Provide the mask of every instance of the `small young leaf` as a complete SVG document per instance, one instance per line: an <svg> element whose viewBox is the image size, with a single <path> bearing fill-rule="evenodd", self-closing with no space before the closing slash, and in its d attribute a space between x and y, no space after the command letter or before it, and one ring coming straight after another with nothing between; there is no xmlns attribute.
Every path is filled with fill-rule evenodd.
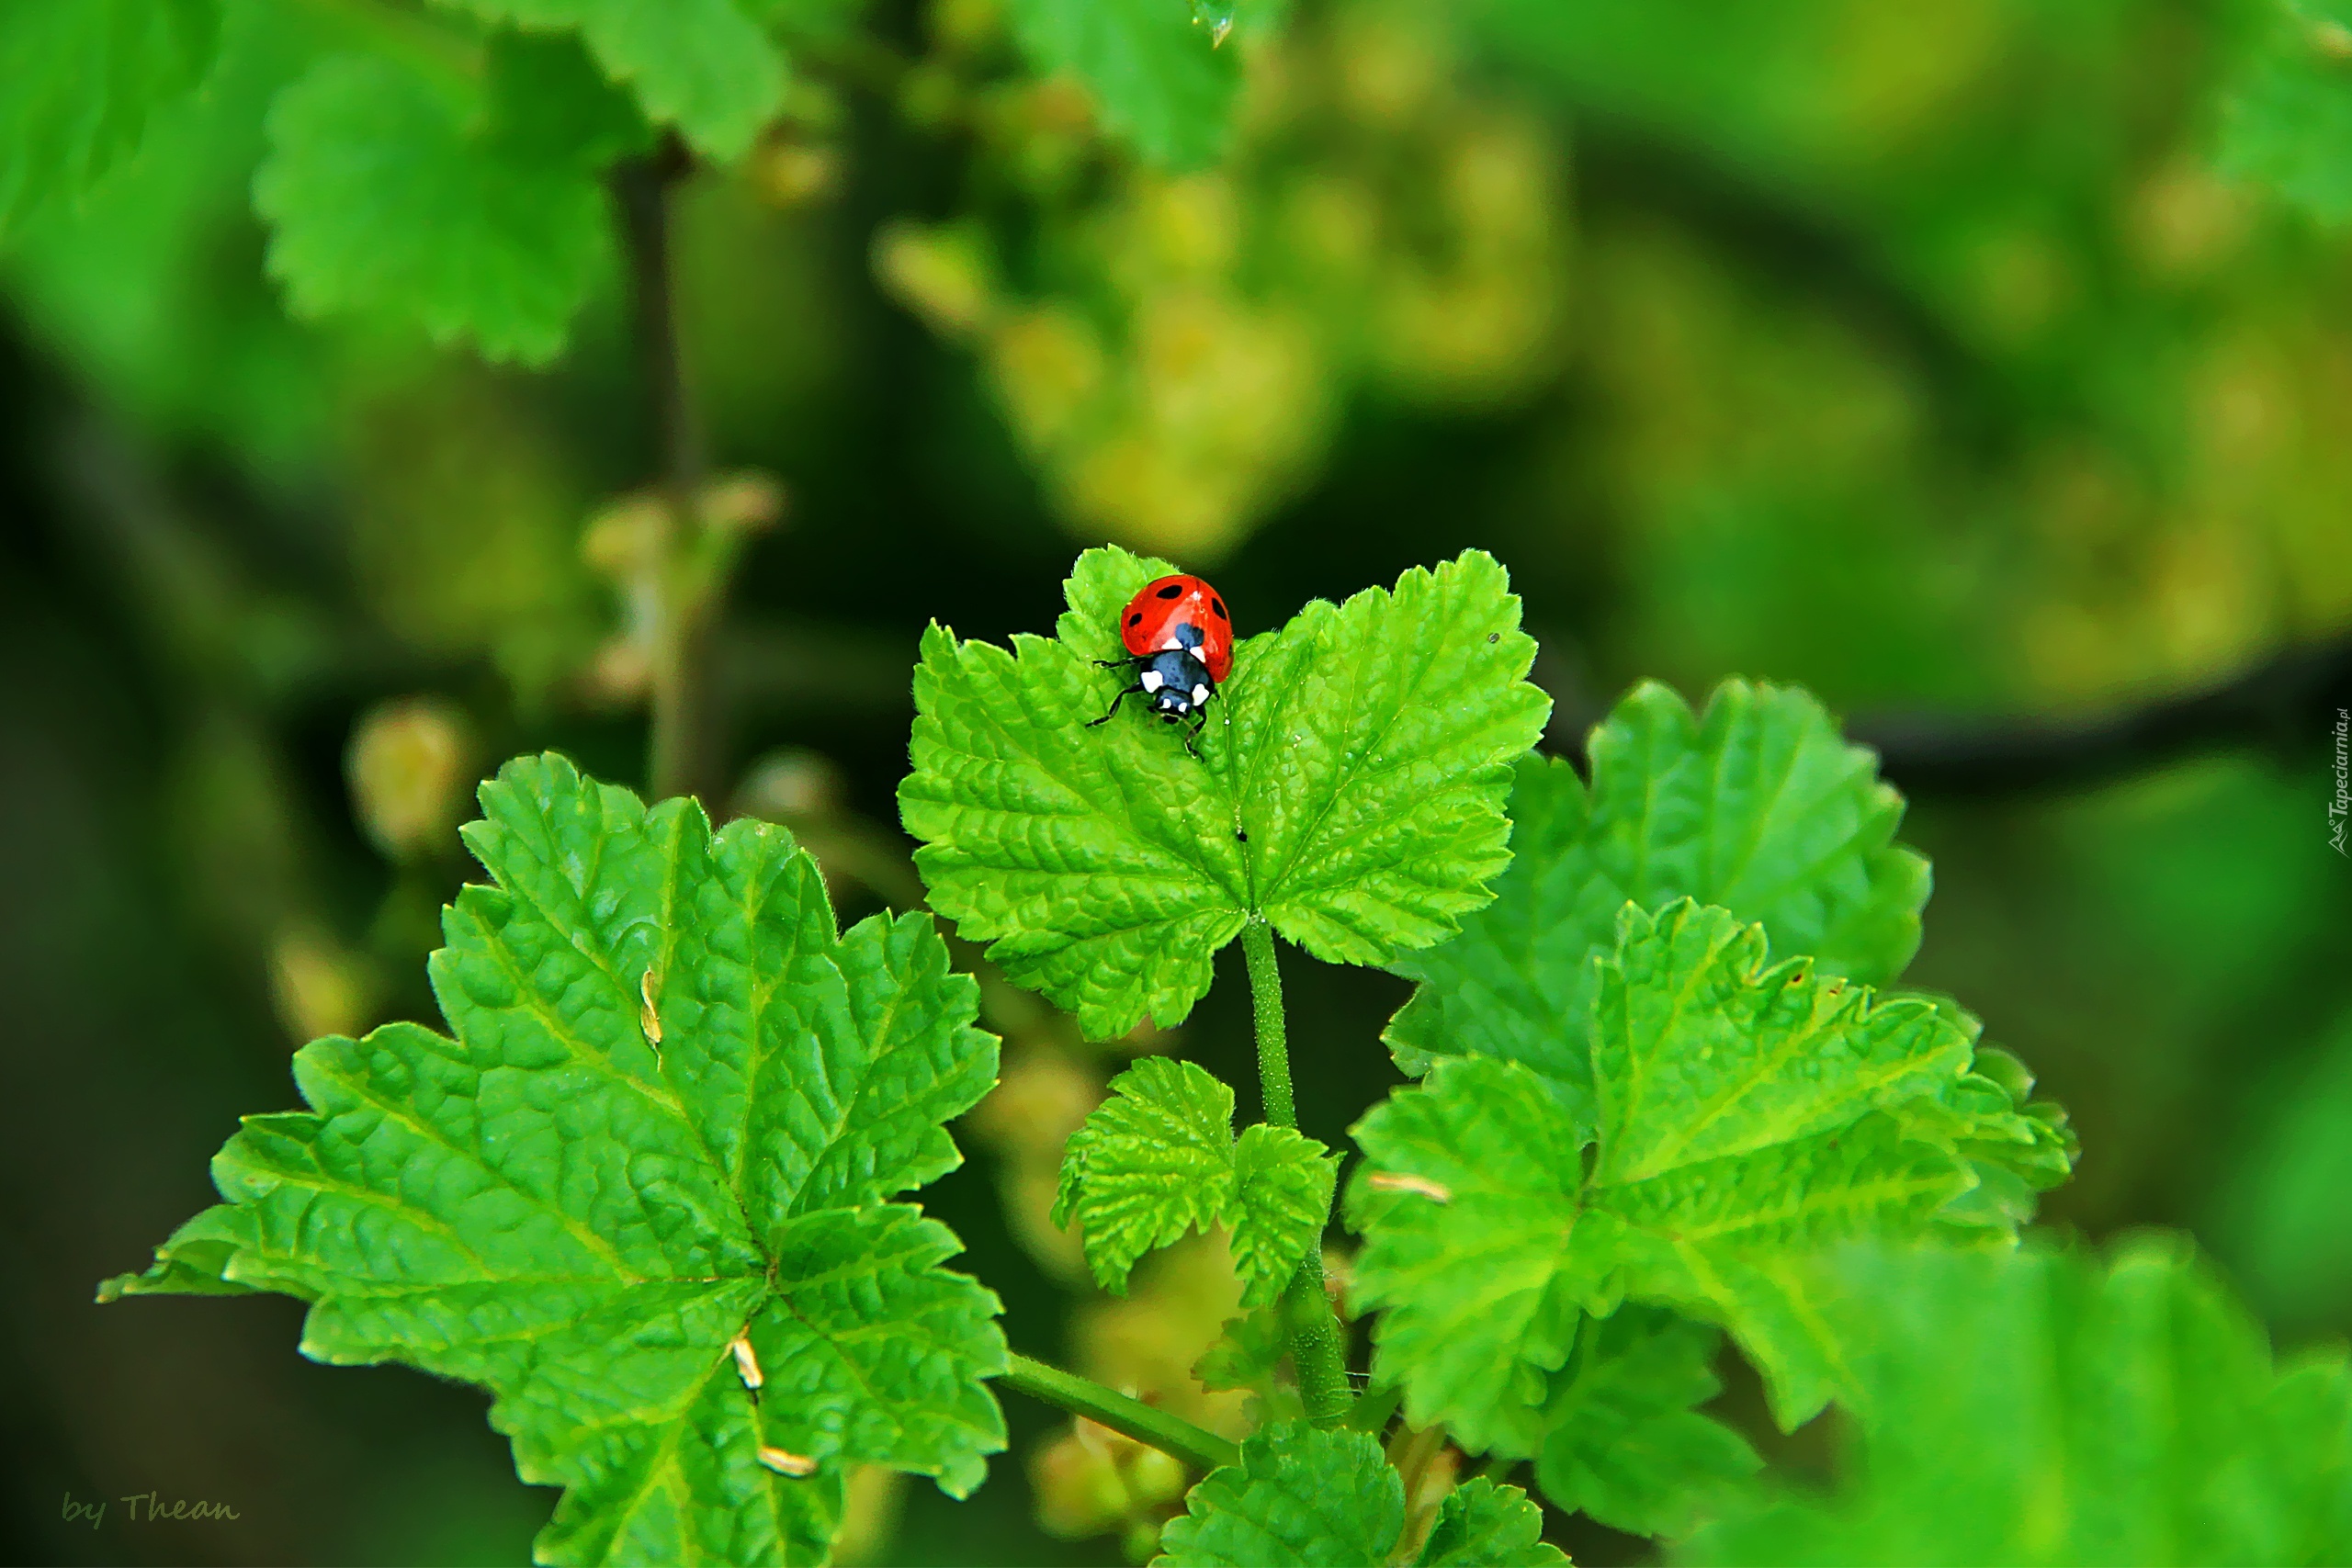
<svg viewBox="0 0 2352 1568"><path fill-rule="evenodd" d="M197 85L213 60L220 25L219 0L0 0L0 239L30 213L54 201L77 197L140 146L152 111Z"/></svg>
<svg viewBox="0 0 2352 1568"><path fill-rule="evenodd" d="M268 118L269 151L254 179L254 205L274 226L267 260L300 315L357 310L413 320L437 344L471 338L487 357L540 364L560 352L573 317L610 260L605 194L597 179L596 143L577 149L492 133L514 118L454 84L440 84L374 56L328 58L280 95Z"/></svg>
<svg viewBox="0 0 2352 1568"><path fill-rule="evenodd" d="M1402 1483L1374 1437L1351 1431L1319 1431L1297 1421L1263 1429L1243 1442L1239 1464L1213 1471L1193 1487L1187 1499L1187 1513L1164 1526L1155 1568L1248 1568L1269 1563L1384 1563L1404 1529L1405 1502Z"/></svg>
<svg viewBox="0 0 2352 1568"><path fill-rule="evenodd" d="M1229 1219L1234 1266L1245 1283L1244 1305L1261 1305L1277 1295L1310 1251L1318 1247L1329 1215L1336 1181L1337 1161L1325 1145L1291 1129L1261 1123L1245 1129L1234 1147L1234 1199Z"/></svg>
<svg viewBox="0 0 2352 1568"><path fill-rule="evenodd" d="M1111 1094L1068 1141L1052 1218L1056 1224L1080 1224L1086 1258L1099 1283L1115 1293L1124 1293L1129 1271L1144 1254L1216 1223L1231 1226L1235 1266L1244 1284L1244 1304L1257 1306L1273 1301L1320 1237L1329 1216L1337 1167L1325 1146L1289 1129L1253 1125L1237 1143L1233 1132L1234 1097L1231 1089L1195 1064L1151 1055L1111 1082Z"/></svg>
<svg viewBox="0 0 2352 1568"><path fill-rule="evenodd" d="M1276 1563L1348 1565L1386 1563L1394 1559L1407 1522L1403 1482L1371 1435L1350 1431L1317 1431L1301 1421L1267 1427L1243 1443L1240 1463L1211 1472L1187 1497L1187 1513L1164 1526L1155 1568L1255 1568ZM1493 1564L1534 1568L1566 1563L1564 1555L1540 1540L1541 1515L1520 1489L1476 1479L1448 1495L1424 1550L1414 1561L1430 1568Z"/></svg>
<svg viewBox="0 0 2352 1568"><path fill-rule="evenodd" d="M1351 1187L1350 1219L1367 1237L1354 1274L1358 1303L1386 1309L1375 1330L1375 1376L1403 1382L1415 1425L1448 1421L1467 1447L1526 1454L1541 1434L1541 1382L1566 1358L1578 1310L1606 1315L1623 1296L1675 1305L1726 1325L1764 1374L1776 1414L1791 1428L1817 1411L1839 1385L1839 1353L1806 1299L1803 1256L1824 1244L1853 1236L1923 1235L1977 1179L1962 1145L2010 1134L2015 1113L2000 1087L1970 1073L1970 1036L1932 1001L1871 998L1867 988L1815 973L1805 960L1768 964L1763 930L1684 899L1653 918L1630 906L1621 919L1616 957L1598 964L1590 1088L1487 1055L1441 1062L1422 1089L1399 1090L1354 1129L1369 1163Z"/></svg>
<svg viewBox="0 0 2352 1568"><path fill-rule="evenodd" d="M1520 1061L1575 1084L1589 1077L1582 1031L1593 984L1588 958L1611 949L1619 910L1628 899L1651 913L1685 896L1762 922L1776 953L1811 955L1820 969L1877 986L1893 981L1916 950L1929 881L1926 861L1892 841L1904 806L1876 776L1872 754L1843 742L1832 719L1804 692L1733 681L1720 686L1698 717L1666 686L1646 682L1627 695L1590 739L1592 784L1589 791L1566 760L1523 760L1511 797L1513 863L1497 882L1495 902L1464 919L1461 936L1393 965L1422 985L1385 1033L1408 1072L1421 1071L1436 1055L1489 1055Z"/></svg>
<svg viewBox="0 0 2352 1568"><path fill-rule="evenodd" d="M1239 76L1235 51L1214 47L1209 30L1193 24L1178 0L1012 0L1010 9L1014 36L1036 70L1045 73L1067 72L1083 84L1096 99L1105 123L1150 161L1182 170L1214 163L1227 146Z"/></svg>
<svg viewBox="0 0 2352 1568"><path fill-rule="evenodd" d="M1165 1026L1181 1021L1208 987L1213 955L1256 916L1319 958L1374 964L1450 936L1507 861L1509 765L1539 736L1549 701L1523 679L1534 654L1501 566L1478 550L1338 604L1313 601L1283 629L1239 644L1231 677L1210 704L1196 761L1175 732L1131 708L1091 728L1128 677L1092 661L1123 659L1116 617L1131 593L1169 567L1114 548L1086 551L1072 573L1057 638L1017 636L1013 653L932 626L915 678L914 766L899 797L933 901L1014 978L1076 1013L1091 1037L1116 1038L1148 1015Z"/></svg>
<svg viewBox="0 0 2352 1568"><path fill-rule="evenodd" d="M1542 1514L1520 1488L1497 1483L1481 1476L1464 1483L1445 1496L1429 1538L1416 1560L1417 1568L1565 1568L1569 1559L1556 1548L1541 1540Z"/></svg>
<svg viewBox="0 0 2352 1568"><path fill-rule="evenodd" d="M1191 1369L1194 1380L1210 1392L1264 1388L1270 1383L1289 1347L1279 1304L1272 1304L1226 1320L1219 1335Z"/></svg>
<svg viewBox="0 0 2352 1568"><path fill-rule="evenodd" d="M1090 1267L1103 1288L1123 1294L1129 1271L1143 1255L1221 1221L1231 1203L1234 1091L1197 1065L1164 1056L1148 1056L1111 1081L1110 1093L1067 1142L1052 1220L1058 1226L1079 1222Z"/></svg>
<svg viewBox="0 0 2352 1568"><path fill-rule="evenodd" d="M1846 1483L1827 1501L1783 1490L1698 1533L1680 1555L1690 1563L1995 1562L2018 1564L2332 1562L2352 1560L2352 1382L2340 1348L2275 1370L2260 1329L2178 1239L2149 1235L2123 1244L2109 1261L2036 1247L2019 1252L1863 1249L1837 1258L1813 1293L1835 1317L1852 1364L1859 1431Z"/></svg>
<svg viewBox="0 0 2352 1568"><path fill-rule="evenodd" d="M1581 1511L1605 1525L1629 1533L1679 1538L1740 1496L1760 1462L1744 1438L1695 1408L1720 1392L1711 1367L1720 1340L1716 1331L1656 1308L1626 1306L1609 1317L1585 1320L1569 1366L1557 1375L1544 1418L1551 1427L1540 1452L1536 1472L1547 1497L1565 1512Z"/></svg>
<svg viewBox="0 0 2352 1568"><path fill-rule="evenodd" d="M439 0L488 20L537 31L576 29L609 77L629 87L650 120L675 126L696 149L724 162L741 156L782 103L785 73L782 60L762 28L736 0Z"/></svg>
<svg viewBox="0 0 2352 1568"><path fill-rule="evenodd" d="M741 820L714 836L694 802L642 803L551 756L514 761L481 791L485 816L465 837L497 885L461 890L429 971L455 1039L407 1023L307 1044L294 1060L308 1111L249 1118L213 1164L224 1201L184 1224L146 1274L108 1281L102 1296L186 1292L209 1278L310 1301L303 1352L336 1365L397 1361L489 1387L524 1480L567 1488L537 1551L540 1561L820 1561L840 1512L842 1467L862 1461L930 1474L956 1496L975 1487L1005 1433L986 1380L1006 1365L993 1294L940 1264L961 1248L949 1230L893 1198L959 1163L944 1122L973 1105L994 1081L996 1042L973 1027L978 994L923 916L874 917L838 935L817 867L781 828ZM732 1343L741 1337L765 1383L754 1404ZM792 1480L775 1453L817 1472Z"/></svg>

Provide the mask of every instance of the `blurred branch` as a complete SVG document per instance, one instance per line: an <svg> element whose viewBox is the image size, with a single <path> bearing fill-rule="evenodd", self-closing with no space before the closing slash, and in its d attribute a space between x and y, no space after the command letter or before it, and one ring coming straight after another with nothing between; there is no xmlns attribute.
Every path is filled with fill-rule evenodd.
<svg viewBox="0 0 2352 1568"><path fill-rule="evenodd" d="M692 171L692 156L674 132L669 132L650 153L617 167L613 177L635 308L635 327L662 467L662 532L657 552L658 622L653 628L648 785L654 797L710 793L710 631L724 584L696 581L704 545L700 503L707 465L705 439L684 370L678 337L670 220L674 189Z"/></svg>
<svg viewBox="0 0 2352 1568"><path fill-rule="evenodd" d="M1914 798L1985 799L2093 788L2198 756L2238 750L2266 751L2287 759L2307 759L2329 743L2338 709L2352 707L2352 631L2328 640L2284 651L2218 685L2156 696L2090 716L2059 719L2021 716L1974 718L1920 712L1884 711L1857 715L1845 726L1849 738L1878 751L1881 774ZM1569 663L1540 654L1531 677L1555 698L1545 749L1575 759L1585 769L1587 735L1607 716L1607 705Z"/></svg>
<svg viewBox="0 0 2352 1568"><path fill-rule="evenodd" d="M1911 795L1973 798L2082 789L2142 773L2189 757L2231 750L2265 750L2288 758L2307 757L2326 745L2338 708L2352 705L2352 633L2328 642L2286 651L2225 682L2195 692L2165 695L2085 718L2056 720L2024 718L1974 722L1895 713L1859 716L1848 726L1850 737L1879 750L1883 774Z"/></svg>

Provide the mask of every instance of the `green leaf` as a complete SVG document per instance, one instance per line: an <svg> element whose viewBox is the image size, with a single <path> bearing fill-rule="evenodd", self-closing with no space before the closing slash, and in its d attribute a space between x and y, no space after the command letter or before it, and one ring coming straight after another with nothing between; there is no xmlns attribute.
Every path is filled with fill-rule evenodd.
<svg viewBox="0 0 2352 1568"><path fill-rule="evenodd" d="M1441 1062L1421 1089L1399 1090L1354 1129L1369 1162L1351 1186L1350 1221L1366 1235L1353 1285L1359 1305L1386 1309L1375 1328L1374 1376L1404 1384L1413 1423L1449 1422L1466 1447L1528 1454L1541 1437L1544 1377L1564 1364L1580 1312L1607 1315L1624 1296L1679 1307L1726 1325L1764 1375L1776 1414L1786 1427L1808 1419L1844 1382L1839 1348L1807 1302L1804 1254L1849 1236L1923 1235L1978 1180L1968 1155L1977 1144L2030 1137L2000 1086L1972 1073L1970 1034L1926 998L1873 998L1867 988L1815 972L1805 959L1769 964L1762 929L1684 899L1655 917L1625 908L1615 957L1597 964L1591 1085L1546 1078L1523 1064L1483 1055Z"/></svg>
<svg viewBox="0 0 2352 1568"><path fill-rule="evenodd" d="M1194 1379L1207 1391L1267 1390L1288 1349L1288 1335L1279 1302L1226 1320L1217 1337L1190 1369Z"/></svg>
<svg viewBox="0 0 2352 1568"><path fill-rule="evenodd" d="M1195 25L1178 0L1011 0L1011 18L1016 39L1036 71L1069 73L1083 84L1097 102L1104 123L1150 161L1181 169L1215 163L1227 146L1239 74L1235 51L1213 47L1208 29Z"/></svg>
<svg viewBox="0 0 2352 1568"><path fill-rule="evenodd" d="M1551 1568L1569 1562L1563 1551L1541 1540L1542 1514L1521 1489L1476 1477L1446 1495L1430 1536L1416 1562L1419 1568Z"/></svg>
<svg viewBox="0 0 2352 1568"><path fill-rule="evenodd" d="M1582 1033L1593 985L1589 959L1611 948L1619 909L1629 900L1651 913L1685 896L1763 923L1776 953L1811 955L1819 968L1876 986L1893 981L1916 951L1929 878L1926 861L1893 841L1904 804L1877 776L1871 753L1846 744L1818 703L1800 690L1731 681L1719 687L1698 717L1671 690L1653 682L1636 687L1590 736L1590 790L1565 760L1525 759L1511 796L1514 862L1496 885L1496 901L1464 920L1461 936L1394 965L1421 986L1385 1034L1408 1072L1421 1072L1437 1055L1486 1055L1521 1061L1573 1084L1589 1080L1589 1044Z"/></svg>
<svg viewBox="0 0 2352 1568"><path fill-rule="evenodd" d="M691 800L643 804L549 756L512 761L481 792L485 816L465 837L496 884L460 891L429 969L454 1040L406 1022L306 1045L293 1062L308 1111L248 1118L213 1163L223 1201L182 1226L148 1273L110 1281L102 1295L186 1292L208 1279L310 1301L303 1352L336 1365L397 1361L487 1386L525 1480L567 1488L537 1550L540 1561L816 1562L831 1540L844 1465L866 1461L930 1474L956 1496L976 1487L1004 1428L986 1380L1006 1364L994 1295L940 1264L961 1248L951 1231L892 1198L960 1162L943 1122L974 1104L994 1081L996 1042L973 1027L978 995L924 916L874 917L838 935L817 866L783 829L746 819L715 835ZM766 1382L763 1398L749 1397L729 1343L743 1335ZM762 1464L763 1448L814 1462L815 1477L792 1480Z"/></svg>
<svg viewBox="0 0 2352 1568"><path fill-rule="evenodd" d="M560 351L573 317L610 263L606 197L598 179L599 159L611 146L603 135L573 146L521 131L530 121L526 107L500 105L473 86L437 82L374 57L340 56L322 61L280 96L268 117L269 150L254 180L254 203L273 226L267 263L299 315L370 312L414 322L436 344L471 339L487 357L541 364Z"/></svg>
<svg viewBox="0 0 2352 1568"><path fill-rule="evenodd" d="M0 239L28 215L53 202L77 198L140 146L153 110L192 89L212 63L221 23L218 0L0 0Z"/></svg>
<svg viewBox="0 0 2352 1568"><path fill-rule="evenodd" d="M2275 1370L2260 1329L2177 1237L2148 1235L2123 1243L2110 1261L2035 1247L2018 1253L1862 1249L1835 1260L1818 1293L1851 1349L1860 1430L1842 1484L1827 1501L1784 1491L1700 1532L1682 1555L1694 1563L1882 1562L2129 1563L2333 1562L2352 1556L2352 1385L2340 1349Z"/></svg>
<svg viewBox="0 0 2352 1568"><path fill-rule="evenodd" d="M1351 1568L1391 1562L1405 1530L1404 1483L1371 1435L1349 1431L1319 1431L1299 1421L1268 1427L1243 1443L1240 1464L1212 1471L1187 1497L1187 1513L1164 1526L1155 1568L1262 1568L1269 1564L1326 1564ZM1540 1542L1541 1515L1518 1488L1476 1480L1448 1495L1419 1564L1565 1564L1565 1556Z"/></svg>
<svg viewBox="0 0 2352 1568"><path fill-rule="evenodd" d="M576 30L608 76L630 88L648 119L676 127L697 150L725 162L741 156L783 103L785 63L759 24L734 0L439 0L484 19L537 31Z"/></svg>
<svg viewBox="0 0 2352 1568"><path fill-rule="evenodd" d="M1370 1435L1347 1431L1317 1431L1301 1421L1265 1428L1243 1442L1240 1464L1212 1471L1187 1496L1187 1513L1163 1526L1158 1568L1255 1568L1272 1563L1365 1564L1384 1562L1404 1529L1405 1500L1401 1480Z"/></svg>
<svg viewBox="0 0 2352 1568"><path fill-rule="evenodd" d="M1110 1095L1068 1140L1052 1220L1057 1226L1078 1222L1090 1267L1103 1288L1123 1295L1133 1266L1146 1253L1217 1223L1231 1226L1233 1257L1248 1306L1264 1305L1279 1294L1321 1235L1329 1213L1337 1164L1324 1145L1286 1128L1253 1125L1236 1142L1233 1090L1195 1064L1150 1055L1112 1081Z"/></svg>
<svg viewBox="0 0 2352 1568"><path fill-rule="evenodd" d="M2352 222L2352 19L2320 15L2318 6L2308 6L2301 17L2279 11L2231 87L2223 107L2220 162L2233 175L2270 186L2294 206L2327 224Z"/></svg>
<svg viewBox="0 0 2352 1568"><path fill-rule="evenodd" d="M1450 936L1507 861L1509 765L1539 736L1549 701L1523 679L1534 654L1501 566L1478 550L1337 604L1313 601L1282 630L1240 643L1230 679L1210 703L1196 761L1171 729L1130 708L1092 728L1128 676L1092 662L1123 657L1115 620L1129 596L1168 565L1113 548L1086 551L1075 567L1057 638L1016 636L1012 652L931 627L915 677L914 767L899 796L933 903L1013 978L1074 1012L1090 1037L1116 1038L1148 1015L1165 1026L1181 1021L1209 986L1212 958L1254 915L1326 961L1375 964Z"/></svg>
<svg viewBox="0 0 2352 1568"><path fill-rule="evenodd" d="M1318 1247L1330 1213L1339 1162L1324 1145L1290 1128L1260 1123L1244 1129L1234 1148L1234 1198L1229 1218L1235 1269L1245 1282L1244 1305L1262 1305L1277 1296L1310 1251Z"/></svg>
<svg viewBox="0 0 2352 1568"><path fill-rule="evenodd" d="M1231 1201L1234 1097L1232 1089L1194 1064L1151 1055L1112 1080L1108 1096L1067 1141L1052 1221L1062 1227L1079 1222L1090 1267L1103 1288L1124 1294L1127 1274L1141 1256L1220 1221Z"/></svg>
<svg viewBox="0 0 2352 1568"><path fill-rule="evenodd" d="M1551 1428L1539 1454L1537 1473L1546 1496L1565 1512L1582 1511L1603 1524L1630 1533L1679 1538L1741 1495L1760 1462L1744 1438L1696 1409L1721 1391L1712 1369L1719 1340L1717 1332L1661 1310L1630 1305L1605 1318L1584 1320L1569 1366L1557 1375L1544 1417Z"/></svg>

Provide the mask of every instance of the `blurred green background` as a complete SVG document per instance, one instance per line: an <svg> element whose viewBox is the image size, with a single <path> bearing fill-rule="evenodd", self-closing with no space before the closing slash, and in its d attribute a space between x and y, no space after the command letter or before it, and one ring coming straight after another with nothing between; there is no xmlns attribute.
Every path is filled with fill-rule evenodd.
<svg viewBox="0 0 2352 1568"><path fill-rule="evenodd" d="M916 637L932 617L984 637L1049 627L1074 550L1110 538L1211 573L1247 631L1476 544L1511 567L1566 750L1633 679L1657 675L1695 696L1729 672L1806 682L1887 749L1938 883L1913 983L1958 995L2072 1112L2084 1155L2046 1216L2095 1237L2147 1223L2191 1229L2290 1346L2352 1330L2352 866L2328 845L2335 687L2202 754L2146 759L2096 784L1970 786L1926 763L1937 738L2138 705L2352 636L2352 243L2232 170L2228 124L2278 14L2220 0L1493 0L1460 7L1301 0L1281 41L1250 49L1235 149L1207 174L1147 174L1104 145L1083 92L1017 70L989 0L877 1L867 20L889 47L813 69L743 166L697 175L678 211L684 352L719 468L760 513L718 642L724 799L800 828L851 914L912 895L895 815ZM270 95L336 39L334 9L237 4L213 74L89 200L40 217L0 248L0 1006L7 1044L0 1318L6 1551L28 1562L523 1562L553 1494L521 1486L475 1393L399 1370L328 1371L296 1355L300 1307L277 1298L91 1303L209 1195L204 1163L243 1113L288 1105L290 1050L311 1033L432 1013L421 961L466 863L453 831L469 782L515 750L560 746L607 778L644 782L643 652L631 637L626 501L658 462L616 270L550 369L497 368L371 321L292 321L267 276L248 193ZM1118 1064L1023 997L994 995L1007 1087L961 1129L970 1163L926 1195L1005 1301L1013 1345L1141 1387L1181 1374L1227 1307L1214 1259L1181 1255L1133 1304L1093 1297L1041 1215L1057 1142ZM1117 1464L1074 1450L1050 1411L1009 1398L1014 1446L973 1504L868 1487L866 1562L1118 1562ZM1306 1130L1332 1142L1396 1076L1375 1037L1405 985L1292 957L1293 1040ZM1237 969L1167 1046L1245 1078L1247 1015ZM141 1522L117 1500L141 1492L232 1505L235 1520ZM1563 1524L1580 1562L1640 1557L1638 1542ZM113 1502L102 1524L68 1521L61 1500Z"/></svg>

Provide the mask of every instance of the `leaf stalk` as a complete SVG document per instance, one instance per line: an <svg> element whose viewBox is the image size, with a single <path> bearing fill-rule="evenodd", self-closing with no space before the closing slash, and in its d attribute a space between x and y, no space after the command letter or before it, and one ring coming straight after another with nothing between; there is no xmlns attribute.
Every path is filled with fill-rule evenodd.
<svg viewBox="0 0 2352 1568"><path fill-rule="evenodd" d="M1305 1410L1311 1423L1319 1429L1336 1427L1346 1418L1351 1400L1339 1322L1328 1294L1319 1246L1312 1247L1283 1296L1283 1314ZM1242 938L1252 997L1265 1121L1274 1125L1295 1129L1296 1120L1280 975L1271 925L1255 915L1243 926Z"/></svg>
<svg viewBox="0 0 2352 1568"><path fill-rule="evenodd" d="M1214 1433L1089 1379L1014 1353L998 1382L1088 1419L1179 1459L1204 1472L1238 1463L1238 1446Z"/></svg>

